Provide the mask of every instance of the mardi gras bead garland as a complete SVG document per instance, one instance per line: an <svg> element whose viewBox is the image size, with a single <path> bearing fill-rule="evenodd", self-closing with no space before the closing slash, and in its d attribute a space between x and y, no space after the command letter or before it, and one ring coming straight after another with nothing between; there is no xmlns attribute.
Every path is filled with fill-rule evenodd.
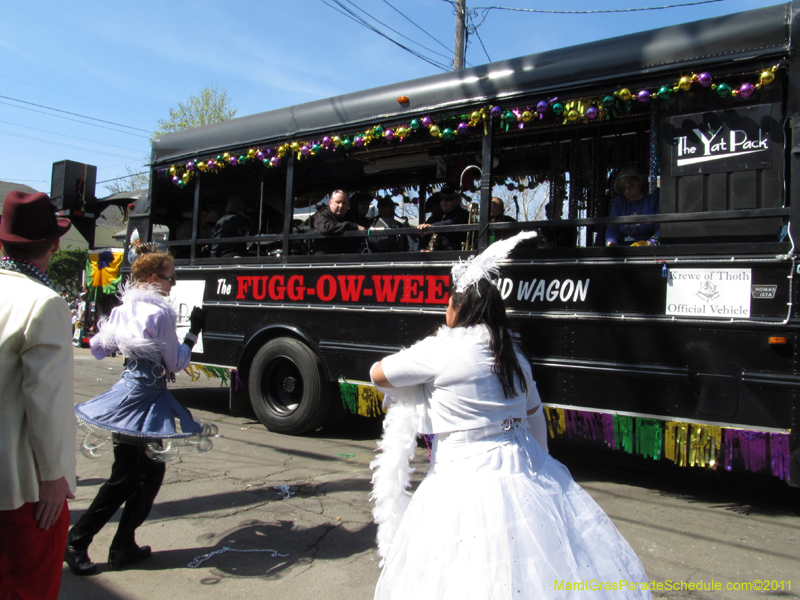
<svg viewBox="0 0 800 600"><path fill-rule="evenodd" d="M675 94L697 89L710 89L720 98L751 99L761 87L773 84L777 71L785 67L780 63L771 68L750 74L759 77L755 84L747 81L734 88L725 81L715 82L713 76L707 72L682 76L677 82L641 89L635 93L627 86L605 95L562 100L556 97L540 100L537 104L507 109L495 105L473 110L470 114L427 116L411 119L409 123L389 126L379 124L365 131L324 137L314 140L294 141L270 148L250 148L240 154L226 152L213 157L199 158L157 170L158 178L170 178L174 184L181 188L185 187L197 173L215 173L227 167L259 163L268 168L278 168L291 153L299 160L328 153L359 151L377 143L399 144L409 139L427 135L449 141L465 137L481 129L486 133L488 120L496 122L501 133L515 131L542 124L563 125L593 122L612 119L629 114L637 108L642 108L654 100L667 101Z"/></svg>

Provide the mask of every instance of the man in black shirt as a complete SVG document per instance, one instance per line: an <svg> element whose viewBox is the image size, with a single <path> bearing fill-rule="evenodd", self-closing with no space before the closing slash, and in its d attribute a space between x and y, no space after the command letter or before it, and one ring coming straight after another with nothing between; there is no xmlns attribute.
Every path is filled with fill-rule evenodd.
<svg viewBox="0 0 800 600"><path fill-rule="evenodd" d="M314 230L327 238L314 240L315 253L322 254L354 253L359 251L363 240L359 238L346 238L341 235L346 231L366 230L363 226L348 220L348 211L350 203L349 195L341 190L336 190L331 193L328 207L317 214L314 219Z"/></svg>
<svg viewBox="0 0 800 600"><path fill-rule="evenodd" d="M373 199L369 193L363 192L356 192L350 196L350 209L348 212L348 219L356 224L368 229L372 220L367 216Z"/></svg>
<svg viewBox="0 0 800 600"><path fill-rule="evenodd" d="M424 230L434 225L452 225L467 224L469 220L469 211L461 206L461 195L451 184L445 184L438 193L442 214L430 217L425 223L419 225L417 229ZM437 234L435 246L432 250L460 250L467 237L467 232L451 232ZM422 237L421 247L429 245L430 235Z"/></svg>
<svg viewBox="0 0 800 600"><path fill-rule="evenodd" d="M379 213L372 223L372 227L382 229L403 227L407 226L395 218L395 208L399 205L389 197L381 197L377 203ZM381 252L403 252L408 251L409 244L407 235L381 235L377 233L372 233L370 237L371 241L370 246L374 251Z"/></svg>
<svg viewBox="0 0 800 600"><path fill-rule="evenodd" d="M490 223L497 223L516 222L516 219L504 213L504 204L503 200L497 197L492 197L490 207ZM502 240L511 237L517 233L517 231L496 231L490 234L490 241Z"/></svg>
<svg viewBox="0 0 800 600"><path fill-rule="evenodd" d="M212 238L230 238L251 236L255 234L256 227L252 220L245 215L245 202L241 197L235 196L229 199L227 206L227 212L213 226ZM235 243L217 243L212 245L212 254L216 257L235 257L248 256L247 242L237 242Z"/></svg>

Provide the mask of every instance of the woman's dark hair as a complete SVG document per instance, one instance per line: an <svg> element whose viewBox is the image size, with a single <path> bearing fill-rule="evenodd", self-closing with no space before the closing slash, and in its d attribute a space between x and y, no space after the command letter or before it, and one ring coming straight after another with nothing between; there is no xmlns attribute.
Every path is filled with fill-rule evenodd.
<svg viewBox="0 0 800 600"><path fill-rule="evenodd" d="M457 314L452 328L484 324L488 327L490 334L490 347L494 356L492 372L499 377L506 399L518 395L515 382L518 378L523 394L528 389L522 369L516 353L518 349L527 360L525 349L515 339L509 328L509 322L502 297L495 285L485 279L481 279L477 285L471 285L464 293L452 292L453 302L457 309Z"/></svg>

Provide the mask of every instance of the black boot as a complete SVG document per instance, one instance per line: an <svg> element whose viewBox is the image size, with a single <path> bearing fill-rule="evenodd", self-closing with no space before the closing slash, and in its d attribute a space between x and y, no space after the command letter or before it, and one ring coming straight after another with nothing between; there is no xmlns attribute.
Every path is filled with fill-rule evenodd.
<svg viewBox="0 0 800 600"><path fill-rule="evenodd" d="M108 563L109 570L122 570L128 565L134 564L142 561L150 557L152 553L150 546L138 546L134 545L125 549L109 550Z"/></svg>
<svg viewBox="0 0 800 600"><path fill-rule="evenodd" d="M71 571L78 576L83 576L94 575L97 570L97 565L91 561L88 555L88 548L79 548L68 543L65 550L64 560L68 565Z"/></svg>

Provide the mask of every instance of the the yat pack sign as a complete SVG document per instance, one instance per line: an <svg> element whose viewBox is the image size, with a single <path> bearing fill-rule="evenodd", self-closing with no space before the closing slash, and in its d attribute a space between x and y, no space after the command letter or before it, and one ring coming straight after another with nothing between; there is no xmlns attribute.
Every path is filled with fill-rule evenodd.
<svg viewBox="0 0 800 600"><path fill-rule="evenodd" d="M678 116L671 119L673 137L672 144L672 175L678 175L723 172L769 168L771 164L772 124L771 105L758 105L727 110Z"/></svg>

